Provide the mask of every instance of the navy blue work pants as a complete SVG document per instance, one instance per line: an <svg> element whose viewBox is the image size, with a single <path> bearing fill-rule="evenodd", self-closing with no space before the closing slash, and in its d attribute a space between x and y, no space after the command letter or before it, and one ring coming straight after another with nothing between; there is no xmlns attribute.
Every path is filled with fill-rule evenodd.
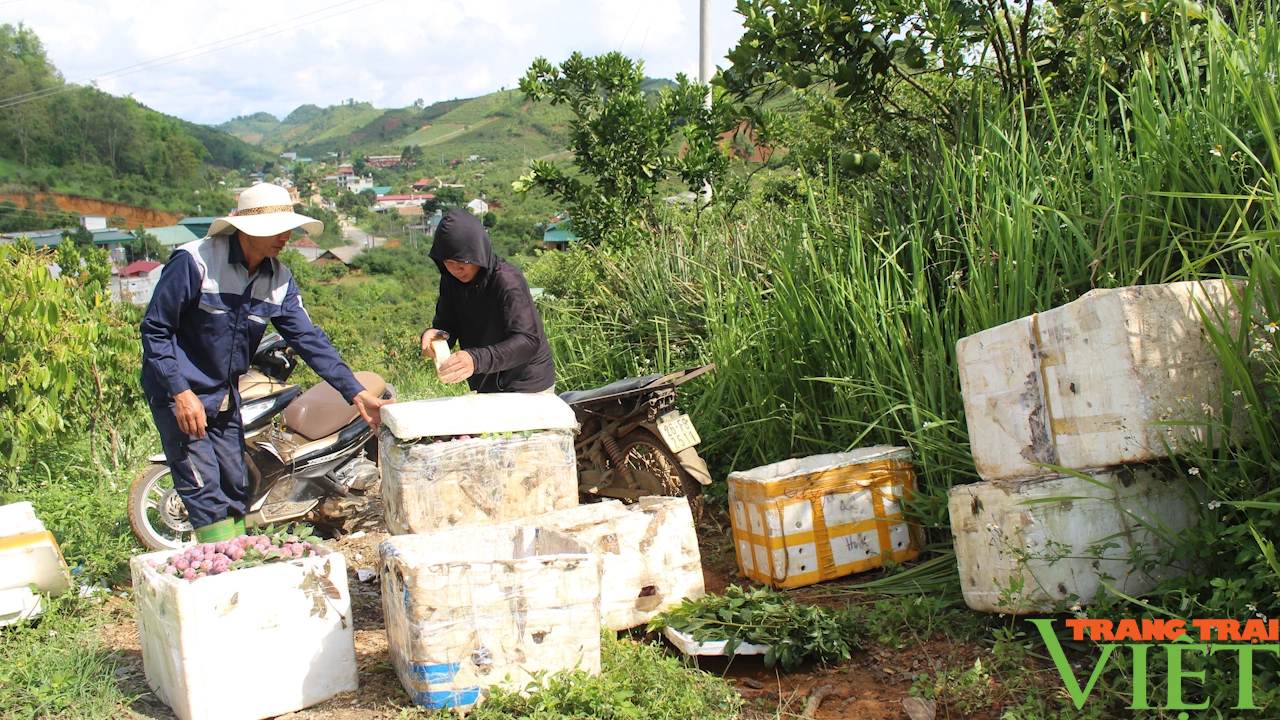
<svg viewBox="0 0 1280 720"><path fill-rule="evenodd" d="M161 438L163 450L171 470L175 489L181 498L194 528L200 528L220 521L231 516L244 516L248 503L248 486L244 459L245 447L239 409L220 412L207 418L206 436L202 439L187 435L179 428L172 399L166 403L152 400L150 404L153 417Z"/></svg>

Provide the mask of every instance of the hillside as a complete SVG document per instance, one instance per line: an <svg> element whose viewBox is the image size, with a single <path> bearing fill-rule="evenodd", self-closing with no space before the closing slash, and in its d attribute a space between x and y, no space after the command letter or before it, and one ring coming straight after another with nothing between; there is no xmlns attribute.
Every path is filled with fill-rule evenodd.
<svg viewBox="0 0 1280 720"><path fill-rule="evenodd" d="M566 128L570 115L568 109L526 102L518 90L505 90L474 98L443 101L421 108L377 109L370 104L351 102L322 109L314 105L303 105L281 120L265 112L235 118L215 127L220 130L272 153L293 151L305 156L318 156L328 152L360 155L397 154L407 146L421 147L427 156L465 157L479 155L498 160L535 158L558 152L566 145ZM643 89L656 93L672 83L664 79L648 79Z"/></svg>
<svg viewBox="0 0 1280 720"><path fill-rule="evenodd" d="M7 193L55 192L182 214L223 212L231 206L231 197L217 182L222 176L205 171L209 166L234 169L271 160L271 153L214 128L191 123L153 110L128 97L115 97L92 86L69 85L48 59L40 40L30 28L0 24L0 97L17 97L37 91L45 95L0 108L0 186ZM43 229L52 217L40 212L19 222L15 212L0 216L0 231Z"/></svg>

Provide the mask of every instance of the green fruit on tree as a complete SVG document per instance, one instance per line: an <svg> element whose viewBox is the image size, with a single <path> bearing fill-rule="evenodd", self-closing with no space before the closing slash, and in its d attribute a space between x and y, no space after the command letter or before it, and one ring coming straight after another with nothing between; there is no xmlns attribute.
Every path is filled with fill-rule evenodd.
<svg viewBox="0 0 1280 720"><path fill-rule="evenodd" d="M794 73L793 80L793 85L797 88L803 89L812 84L813 80L812 76L807 70L799 70Z"/></svg>
<svg viewBox="0 0 1280 720"><path fill-rule="evenodd" d="M867 172L875 172L881 166L881 158L879 154L873 151L869 151L861 157L863 170Z"/></svg>
<svg viewBox="0 0 1280 720"><path fill-rule="evenodd" d="M862 154L854 151L844 151L839 158L839 164L844 171L851 173L859 173L862 169L864 165L864 158Z"/></svg>
<svg viewBox="0 0 1280 720"><path fill-rule="evenodd" d="M925 55L922 49L918 47L911 47L905 51L903 59L904 63L908 68L918 70L924 68L925 64Z"/></svg>

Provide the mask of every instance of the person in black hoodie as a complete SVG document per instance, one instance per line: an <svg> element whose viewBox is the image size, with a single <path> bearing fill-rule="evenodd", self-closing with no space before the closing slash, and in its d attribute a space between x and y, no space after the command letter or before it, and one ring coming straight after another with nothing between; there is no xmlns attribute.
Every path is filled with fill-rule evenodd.
<svg viewBox="0 0 1280 720"><path fill-rule="evenodd" d="M493 252L491 242L480 220L463 208L445 213L436 231L429 255L441 270L439 295L432 326L423 333L421 344L424 355L434 358L431 342L442 338L459 347L438 369L442 381L449 383L467 380L472 390L481 393L510 392L537 393L554 389L555 369L549 344L526 280L520 270Z"/></svg>

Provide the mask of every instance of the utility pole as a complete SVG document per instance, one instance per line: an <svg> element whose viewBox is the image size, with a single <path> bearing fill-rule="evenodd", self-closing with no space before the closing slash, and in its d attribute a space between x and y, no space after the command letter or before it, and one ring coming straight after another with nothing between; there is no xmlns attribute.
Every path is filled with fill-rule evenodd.
<svg viewBox="0 0 1280 720"><path fill-rule="evenodd" d="M713 77L713 67L711 59L711 20L710 16L711 10L711 0L700 0L699 20L700 24L699 63L699 83L708 84ZM712 94L709 88L704 105L709 109L712 104Z"/></svg>
<svg viewBox="0 0 1280 720"><path fill-rule="evenodd" d="M699 82L703 84L709 84L713 74L713 68L711 60L711 0L699 0L700 4L699 19L700 26L699 57ZM704 184L702 192L702 202L709 204L712 196L712 188L709 181ZM712 106L712 93L709 86L704 102L705 107L709 110Z"/></svg>

